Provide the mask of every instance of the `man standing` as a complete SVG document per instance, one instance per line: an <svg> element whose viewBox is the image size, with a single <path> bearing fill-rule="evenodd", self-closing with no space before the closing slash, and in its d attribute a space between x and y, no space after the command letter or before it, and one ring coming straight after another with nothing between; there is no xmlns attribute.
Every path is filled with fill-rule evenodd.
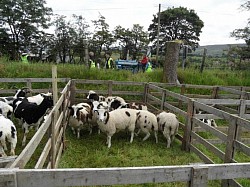
<svg viewBox="0 0 250 187"><path fill-rule="evenodd" d="M114 69L113 59L111 58L111 54L109 53L107 53L105 54L106 58L105 68L108 69Z"/></svg>
<svg viewBox="0 0 250 187"><path fill-rule="evenodd" d="M144 54L142 59L141 62L143 73L145 72L146 66L148 62L148 57Z"/></svg>

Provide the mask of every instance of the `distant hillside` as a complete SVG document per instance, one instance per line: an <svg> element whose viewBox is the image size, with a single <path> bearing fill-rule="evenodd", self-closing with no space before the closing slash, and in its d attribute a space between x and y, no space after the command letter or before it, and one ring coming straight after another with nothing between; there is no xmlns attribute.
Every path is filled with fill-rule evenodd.
<svg viewBox="0 0 250 187"><path fill-rule="evenodd" d="M228 50L230 46L234 47L239 46L246 46L246 44L222 44L220 45L211 45L201 46L196 49L196 51L192 52L192 54L199 55L203 55L204 49L205 48L207 48L207 56L222 56L224 50Z"/></svg>

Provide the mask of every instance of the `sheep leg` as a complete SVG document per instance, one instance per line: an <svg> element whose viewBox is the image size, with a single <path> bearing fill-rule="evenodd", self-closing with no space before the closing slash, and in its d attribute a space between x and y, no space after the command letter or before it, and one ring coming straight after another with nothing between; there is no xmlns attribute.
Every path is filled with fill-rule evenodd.
<svg viewBox="0 0 250 187"><path fill-rule="evenodd" d="M75 130L72 126L71 129L74 135L75 134L76 134Z"/></svg>
<svg viewBox="0 0 250 187"><path fill-rule="evenodd" d="M167 144L167 148L170 148L171 140L170 135L168 134L166 134Z"/></svg>
<svg viewBox="0 0 250 187"><path fill-rule="evenodd" d="M11 144L11 148L10 155L14 156L15 155L15 151L16 143L18 141L12 141Z"/></svg>
<svg viewBox="0 0 250 187"><path fill-rule="evenodd" d="M134 131L132 131L131 134L130 143L134 142L133 141L134 135Z"/></svg>
<svg viewBox="0 0 250 187"><path fill-rule="evenodd" d="M154 131L156 143L158 143L158 135L156 130L155 133Z"/></svg>
<svg viewBox="0 0 250 187"><path fill-rule="evenodd" d="M107 138L107 140L108 148L112 147L111 146L111 136L108 135Z"/></svg>
<svg viewBox="0 0 250 187"><path fill-rule="evenodd" d="M23 138L22 142L22 146L25 146L26 142L26 137L29 131L28 128L28 124L24 123L23 126L24 135Z"/></svg>
<svg viewBox="0 0 250 187"><path fill-rule="evenodd" d="M137 133L134 134L137 136L138 136L141 130L140 128L137 132Z"/></svg>
<svg viewBox="0 0 250 187"><path fill-rule="evenodd" d="M80 136L80 128L77 128L77 137L79 140Z"/></svg>
<svg viewBox="0 0 250 187"><path fill-rule="evenodd" d="M7 156L2 146L0 146L0 153L2 157L6 157Z"/></svg>
<svg viewBox="0 0 250 187"><path fill-rule="evenodd" d="M143 138L143 141L147 140L150 136L150 132L147 132L146 136Z"/></svg>
<svg viewBox="0 0 250 187"><path fill-rule="evenodd" d="M5 151L7 150L7 148L5 138L3 138L2 140L1 138L1 143Z"/></svg>

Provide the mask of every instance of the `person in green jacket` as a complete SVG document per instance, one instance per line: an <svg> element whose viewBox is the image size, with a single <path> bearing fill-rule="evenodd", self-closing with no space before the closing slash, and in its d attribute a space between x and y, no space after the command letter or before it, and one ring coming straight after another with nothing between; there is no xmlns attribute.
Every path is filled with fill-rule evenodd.
<svg viewBox="0 0 250 187"><path fill-rule="evenodd" d="M152 72L152 66L151 62L148 62L146 66L146 68L145 72Z"/></svg>
<svg viewBox="0 0 250 187"><path fill-rule="evenodd" d="M21 58L22 62L27 64L28 62L29 64L28 59L28 54L26 53L22 53Z"/></svg>

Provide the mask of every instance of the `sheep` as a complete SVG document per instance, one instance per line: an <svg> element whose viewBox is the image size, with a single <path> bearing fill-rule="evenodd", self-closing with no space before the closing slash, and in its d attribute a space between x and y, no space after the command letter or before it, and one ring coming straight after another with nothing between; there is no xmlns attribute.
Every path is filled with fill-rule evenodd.
<svg viewBox="0 0 250 187"><path fill-rule="evenodd" d="M75 130L77 130L77 137L79 140L80 136L80 131L83 127L83 125L87 123L88 116L90 112L90 105L86 103L80 103L73 105L67 108L71 109L70 110L69 125L71 127L73 134L76 134ZM91 134L92 130L92 128L90 132Z"/></svg>
<svg viewBox="0 0 250 187"><path fill-rule="evenodd" d="M122 108L129 108L139 110L148 110L147 107L148 106L143 103L137 102L132 102L128 103L124 102L126 103L113 102L115 103L111 103L111 108L117 108L115 109L119 108L117 109Z"/></svg>
<svg viewBox="0 0 250 187"><path fill-rule="evenodd" d="M108 148L112 147L111 146L111 138L117 131L128 129L131 134L130 141L131 144L133 142L134 134L136 119L136 112L138 111L131 109L120 109L109 112L107 103L103 102L104 103L101 102L97 107L97 118L98 118L97 122L99 127L101 131L107 134L107 140Z"/></svg>
<svg viewBox="0 0 250 187"><path fill-rule="evenodd" d="M179 126L179 122L175 114L168 112L168 113L164 111L157 115L157 120L160 132L161 131L162 131L164 136L167 140L167 148L169 148L171 144L174 140L174 138L178 131Z"/></svg>
<svg viewBox="0 0 250 187"><path fill-rule="evenodd" d="M105 97L103 96L99 96L95 91L91 90L90 90L87 96L87 99L91 101L101 101L99 102L104 101L105 101Z"/></svg>
<svg viewBox="0 0 250 187"><path fill-rule="evenodd" d="M0 101L2 101L12 106L13 105L13 101L18 98L21 97L26 97L28 93L30 93L31 90L28 88L24 87L20 89L17 89L15 94L14 96L0 97Z"/></svg>
<svg viewBox="0 0 250 187"><path fill-rule="evenodd" d="M29 131L29 127L31 126L35 126L38 130L40 124L43 119L43 117L46 113L48 109L50 109L53 105L53 100L51 96L42 95L43 99L41 103L38 105L35 103L33 103L29 102L27 98L20 100L19 98L15 100L14 100L13 104L14 114L15 117L20 119L24 122L22 125L23 131L24 129L24 134L22 142L22 146L24 146L26 142L26 136Z"/></svg>
<svg viewBox="0 0 250 187"><path fill-rule="evenodd" d="M10 141L11 147L10 155L15 155L15 150L17 142L17 131L15 126L11 120L7 118L5 118L1 113L0 115L0 144L1 142L0 149L0 154L3 156L7 156L5 152L6 150L7 152L6 140L6 138L9 143Z"/></svg>
<svg viewBox="0 0 250 187"><path fill-rule="evenodd" d="M27 97L28 102L32 103L36 103L37 105L41 105L39 104L43 101L44 97L45 96L52 97L52 93L50 92L46 92L48 93L40 93L34 96Z"/></svg>
<svg viewBox="0 0 250 187"><path fill-rule="evenodd" d="M217 127L217 125L214 119L199 119L199 120L208 125L213 127ZM199 111L198 110L198 114L204 114L207 112Z"/></svg>
<svg viewBox="0 0 250 187"><path fill-rule="evenodd" d="M13 114L13 107L5 102L1 101L0 102L0 113L4 115L2 116L6 116L5 117L10 119L11 117L12 112Z"/></svg>
<svg viewBox="0 0 250 187"><path fill-rule="evenodd" d="M150 132L153 131L154 131L155 139L156 143L158 143L158 135L157 137L158 131L158 124L156 116L152 113L148 111L144 110L138 110L136 114L137 114L136 127L140 128L136 134L137 136L141 130L143 132L147 135L143 138L143 141L147 140L150 136Z"/></svg>

